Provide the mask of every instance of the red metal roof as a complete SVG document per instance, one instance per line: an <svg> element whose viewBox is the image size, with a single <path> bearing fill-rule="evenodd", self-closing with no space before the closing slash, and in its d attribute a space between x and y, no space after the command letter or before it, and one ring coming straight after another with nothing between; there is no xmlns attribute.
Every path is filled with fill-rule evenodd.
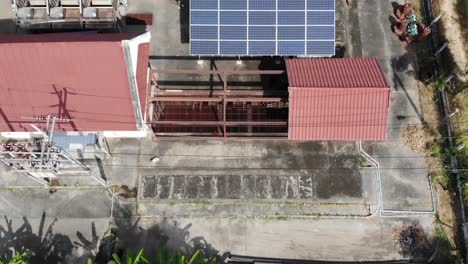
<svg viewBox="0 0 468 264"><path fill-rule="evenodd" d="M376 59L292 59L287 61L288 77L290 82L289 95L289 139L294 140L384 140L386 135L390 90Z"/></svg>
<svg viewBox="0 0 468 264"><path fill-rule="evenodd" d="M69 120L60 122L56 126L56 130L67 131L132 131L137 130L124 55L121 40L129 37L125 35L102 34L92 35L73 34L59 35L46 35L8 36L0 37L0 132L17 132L34 131L30 125L39 123L34 117L56 114ZM140 72L139 76L145 80L137 80L138 84L145 83L147 76ZM139 63L147 64L147 60Z"/></svg>
<svg viewBox="0 0 468 264"><path fill-rule="evenodd" d="M289 87L308 87L323 88L327 87L334 88L349 88L380 87L387 87L389 86L381 69L378 60L374 58L343 58L335 59L331 58L319 59L304 59L299 58L295 59L288 59L286 62L288 74Z"/></svg>

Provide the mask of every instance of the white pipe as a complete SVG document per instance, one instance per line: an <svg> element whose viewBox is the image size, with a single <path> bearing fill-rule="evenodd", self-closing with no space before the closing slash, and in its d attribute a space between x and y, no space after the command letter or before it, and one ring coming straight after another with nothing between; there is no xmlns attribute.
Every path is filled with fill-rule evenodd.
<svg viewBox="0 0 468 264"><path fill-rule="evenodd" d="M374 159L366 152L363 150L361 141L359 141L359 150L363 155L366 159L368 161L372 164L373 164L376 170L376 175L378 190L378 203L376 211L378 211L380 217L382 214L382 209L383 205L382 198L382 189L380 175L380 164Z"/></svg>
<svg viewBox="0 0 468 264"><path fill-rule="evenodd" d="M440 13L438 16L433 19L429 26L431 26L437 22L442 16L443 13Z"/></svg>
<svg viewBox="0 0 468 264"><path fill-rule="evenodd" d="M442 52L446 47L447 49L448 43L449 42L445 42L434 54L434 56L436 56Z"/></svg>
<svg viewBox="0 0 468 264"><path fill-rule="evenodd" d="M435 196L433 193L432 182L429 176L429 185L431 193L432 210L428 211L422 210L423 211L407 210L403 210L383 209L383 191L380 170L380 165L378 161L373 158L367 153L363 150L361 141L359 141L359 149L361 153L365 156L368 161L376 166L376 173L378 182L379 202L380 213L378 214L382 217L396 217L394 216L383 216L384 213L407 214L435 214L436 212L435 200Z"/></svg>

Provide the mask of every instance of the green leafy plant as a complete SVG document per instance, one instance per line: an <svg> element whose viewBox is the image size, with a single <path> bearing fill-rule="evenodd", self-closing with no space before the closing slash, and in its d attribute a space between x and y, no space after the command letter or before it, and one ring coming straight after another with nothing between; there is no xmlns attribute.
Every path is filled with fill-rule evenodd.
<svg viewBox="0 0 468 264"><path fill-rule="evenodd" d="M150 263L143 255L143 249L141 249L134 257L131 252L127 252L127 254L125 254L125 259L123 260L122 261L116 253L112 254L113 260L109 261L109 263L107 264L140 264L140 263L144 264L148 264Z"/></svg>
<svg viewBox="0 0 468 264"><path fill-rule="evenodd" d="M450 85L447 81L446 83L447 76L445 74L441 73L439 73L432 81L431 83L430 83L432 87L440 91L447 89Z"/></svg>
<svg viewBox="0 0 468 264"><path fill-rule="evenodd" d="M162 248L157 251L156 260L149 260L143 253L143 249L140 249L136 255L133 254L129 251L125 252L124 258L120 258L116 253L112 254L113 259L108 262L108 264L217 264L215 256L209 258L202 253L200 249L196 250L193 254L188 257L184 255L177 253L174 255L167 255ZM88 259L87 264L93 264L92 259Z"/></svg>
<svg viewBox="0 0 468 264"><path fill-rule="evenodd" d="M24 252L19 252L15 254L11 260L7 262L0 258L0 264L28 264L28 259L29 261L30 256L28 253Z"/></svg>

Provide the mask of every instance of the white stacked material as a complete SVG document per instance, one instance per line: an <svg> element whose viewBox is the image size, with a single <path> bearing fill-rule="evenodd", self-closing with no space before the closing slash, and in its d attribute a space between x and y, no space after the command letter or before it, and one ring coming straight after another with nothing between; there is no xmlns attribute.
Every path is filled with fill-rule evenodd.
<svg viewBox="0 0 468 264"><path fill-rule="evenodd" d="M86 18L96 18L97 16L97 9L94 7L87 7L83 9L83 16Z"/></svg>
<svg viewBox="0 0 468 264"><path fill-rule="evenodd" d="M54 7L50 9L50 17L53 18L63 18L64 16L64 9L61 7Z"/></svg>

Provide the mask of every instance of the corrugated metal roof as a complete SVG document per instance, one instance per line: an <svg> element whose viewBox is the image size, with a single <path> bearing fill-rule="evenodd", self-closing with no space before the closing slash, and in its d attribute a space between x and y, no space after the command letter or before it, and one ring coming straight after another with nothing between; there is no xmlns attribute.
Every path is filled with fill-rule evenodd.
<svg viewBox="0 0 468 264"><path fill-rule="evenodd" d="M308 87L323 88L327 87L334 88L349 88L380 87L387 87L389 86L382 71L377 59L373 58L334 58L312 59L297 58L286 60L289 84L290 87Z"/></svg>
<svg viewBox="0 0 468 264"><path fill-rule="evenodd" d="M376 59L359 59L359 67L355 64L349 62L356 59L293 59L287 61L290 84L289 93L289 139L294 140L384 140L386 135L390 90ZM319 69L318 65L322 65L323 68ZM368 75L370 80L365 80ZM362 68L363 72L357 70ZM322 61L316 63L315 60Z"/></svg>
<svg viewBox="0 0 468 264"><path fill-rule="evenodd" d="M39 123L33 117L55 114L72 121L62 121L57 124L56 131L131 131L137 130L121 40L129 36L125 35L100 34L96 35L80 35L76 34L58 35L51 35L10 36L0 37L0 109L0 132L17 132L34 131L29 124ZM141 74L143 80L138 83L146 83L146 75Z"/></svg>

